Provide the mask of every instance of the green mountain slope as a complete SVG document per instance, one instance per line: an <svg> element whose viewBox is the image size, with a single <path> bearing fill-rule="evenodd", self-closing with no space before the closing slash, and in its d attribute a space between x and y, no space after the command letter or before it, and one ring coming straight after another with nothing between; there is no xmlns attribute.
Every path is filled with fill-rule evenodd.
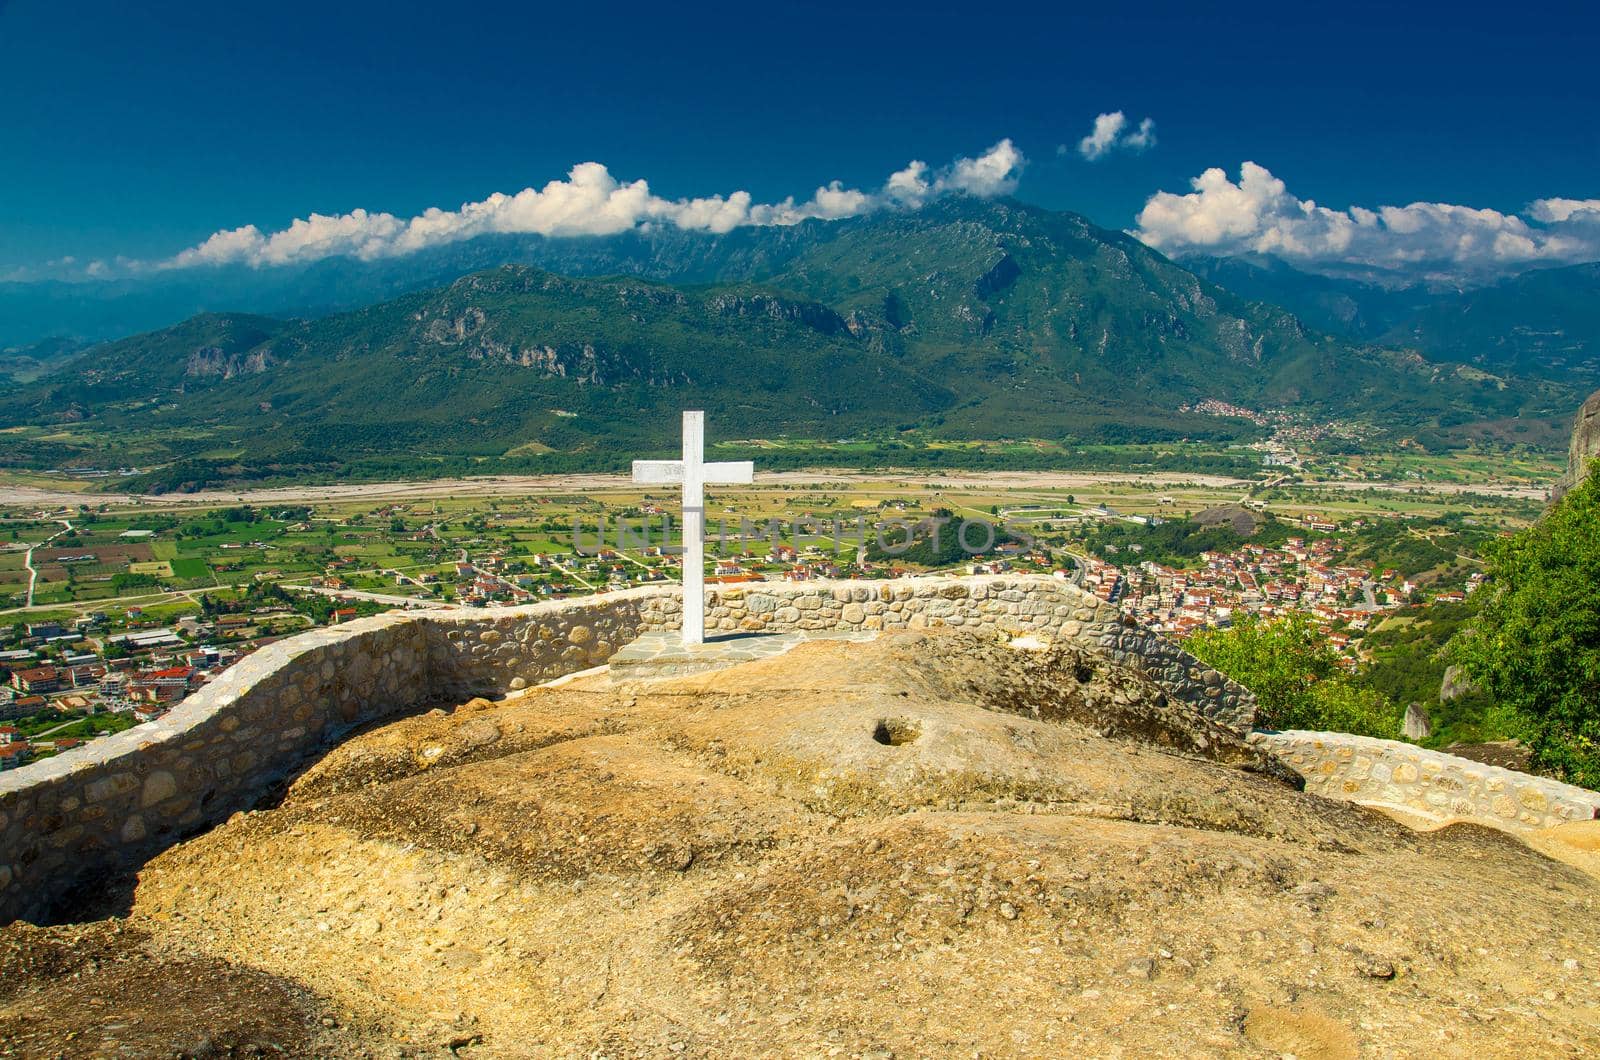
<svg viewBox="0 0 1600 1060"><path fill-rule="evenodd" d="M1529 272L1488 287L1441 298L1383 336L1384 341L1412 345L1432 356L1478 365L1489 371L1533 374L1591 384L1600 381L1600 262Z"/></svg>
<svg viewBox="0 0 1600 1060"><path fill-rule="evenodd" d="M1469 364L1491 372L1504 372L1590 386L1600 383L1600 263L1530 271L1487 287L1466 290L1414 288L1390 289L1350 279L1333 278L1302 272L1276 259L1260 256L1243 258L1184 258L1183 266L1241 295L1286 307L1311 326L1343 338L1414 348L1431 359Z"/></svg>
<svg viewBox="0 0 1600 1060"><path fill-rule="evenodd" d="M1180 261L1186 269L1244 297L1283 306L1315 329L1350 339L1374 341L1453 292L1442 293L1417 286L1393 289L1354 279L1333 277L1301 271L1277 258L1265 255L1247 255L1231 257L1187 256Z"/></svg>
<svg viewBox="0 0 1600 1060"><path fill-rule="evenodd" d="M948 200L917 212L841 226L835 237L802 255L771 282L874 320L896 325L902 340L953 378L992 378L1019 393L1063 403L1082 416L1168 416L1183 404L1210 397L1253 406L1306 404L1326 411L1426 418L1428 411L1461 406L1509 407L1485 387L1467 385L1453 374L1391 354L1353 346L1307 330L1296 317L1275 307L1247 301L1199 278L1124 234L1101 230L1077 215L1045 211L1013 203ZM1052 407L1024 420L1027 431L1050 433ZM1016 414L1027 400L1008 401L1007 416Z"/></svg>
<svg viewBox="0 0 1600 1060"><path fill-rule="evenodd" d="M955 199L917 211L775 232L740 236L719 267L738 281L684 287L629 278L572 279L521 265L498 268L367 308L305 322L229 313L204 315L164 330L94 347L63 369L0 397L0 427L57 426L48 436L24 432L7 459L15 463L106 462L107 439L140 444L144 462L196 460L194 476L211 479L339 468L352 462L549 453L544 466L613 465L625 455L671 447L681 407L714 409L718 438L840 439L913 427L947 438L1160 439L1249 433L1249 425L1180 411L1206 397L1254 407L1284 405L1406 429L1508 417L1552 397L1405 353L1352 345L1312 332L1284 310L1245 300L1191 274L1128 237L1096 228L1079 217L1003 202Z"/></svg>

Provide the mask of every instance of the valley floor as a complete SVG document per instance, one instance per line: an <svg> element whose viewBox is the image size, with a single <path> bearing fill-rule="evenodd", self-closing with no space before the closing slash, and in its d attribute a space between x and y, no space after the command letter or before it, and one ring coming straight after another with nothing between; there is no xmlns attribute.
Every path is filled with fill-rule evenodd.
<svg viewBox="0 0 1600 1060"><path fill-rule="evenodd" d="M94 504L189 507L244 503L259 505L298 503L373 502L436 498L515 496L548 492L566 493L633 489L627 475L577 474L542 476L492 476L364 483L325 484L154 495L75 490L38 485L36 476L29 484L0 481L0 505L32 508ZM1116 484L1131 484L1157 488L1184 485L1249 492L1262 484L1255 480L1194 473L1057 472L1045 471L987 472L908 470L868 472L852 469L819 469L762 473L757 467L757 482L764 486L813 486L822 484L897 485L916 484L939 489L1077 489ZM1471 493L1527 501L1543 501L1547 489L1526 483L1340 480L1314 483L1315 487L1353 493L1369 491L1404 494L1420 491L1449 496Z"/></svg>

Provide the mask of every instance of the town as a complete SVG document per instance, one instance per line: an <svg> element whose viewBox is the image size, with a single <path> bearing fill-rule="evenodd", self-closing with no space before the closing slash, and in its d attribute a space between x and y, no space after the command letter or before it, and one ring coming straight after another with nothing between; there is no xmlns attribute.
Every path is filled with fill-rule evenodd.
<svg viewBox="0 0 1600 1060"><path fill-rule="evenodd" d="M1251 543L1229 552L1202 551L1198 569L1187 569L1146 560L1125 568L1094 558L1085 559L1082 583L1100 598L1113 603L1141 624L1180 639L1205 626L1228 626L1240 615L1253 615L1268 619L1294 612L1309 613L1323 628L1330 643L1341 652L1341 662L1352 670L1362 661L1360 634L1390 611L1421 602L1421 586L1394 569L1373 570L1369 567L1338 563L1345 546L1337 539L1293 537L1277 548ZM1461 602L1482 583L1482 573L1473 571L1462 588L1435 592L1430 599L1439 602Z"/></svg>

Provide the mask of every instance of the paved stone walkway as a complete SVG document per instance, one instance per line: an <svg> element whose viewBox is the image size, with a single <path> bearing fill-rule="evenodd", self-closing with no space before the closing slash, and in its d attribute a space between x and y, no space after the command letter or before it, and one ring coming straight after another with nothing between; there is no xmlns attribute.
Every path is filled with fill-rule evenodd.
<svg viewBox="0 0 1600 1060"><path fill-rule="evenodd" d="M818 631L796 631L779 634L727 634L710 636L703 644L685 646L676 631L647 632L619 650L609 661L611 680L621 681L680 676L725 668L747 662L776 657L809 640L870 641L878 635L875 631L851 630L822 630Z"/></svg>

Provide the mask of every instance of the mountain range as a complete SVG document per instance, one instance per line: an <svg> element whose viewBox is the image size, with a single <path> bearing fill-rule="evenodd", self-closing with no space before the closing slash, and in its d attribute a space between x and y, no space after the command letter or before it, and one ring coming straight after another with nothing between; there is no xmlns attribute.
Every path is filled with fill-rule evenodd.
<svg viewBox="0 0 1600 1060"><path fill-rule="evenodd" d="M1600 379L1600 262L1533 270L1488 286L1463 290L1420 286L1393 288L1299 271L1275 258L1254 256L1226 258L1188 258L1182 263L1192 271L1249 298L1280 304L1311 326L1348 339L1414 349L1433 359L1473 364L1485 370L1590 383Z"/></svg>
<svg viewBox="0 0 1600 1060"><path fill-rule="evenodd" d="M49 356L0 391L0 423L17 441L5 461L28 466L110 462L179 465L178 483L346 468L354 461L518 458L549 469L615 463L624 454L670 447L680 407L711 408L720 438L873 439L890 446L901 431L945 439L1043 439L1076 442L1252 437L1254 424L1192 411L1206 399L1246 408L1290 408L1316 417L1357 420L1380 432L1494 431L1571 408L1590 333L1507 324L1518 313L1518 290L1480 290L1469 310L1405 316L1394 302L1356 299L1340 321L1336 281L1301 283L1266 264L1198 263L1196 272L1080 216L1004 201L953 197L915 211L710 236L665 229L594 239L489 238L406 258L367 263L344 259L288 270L215 270L217 289L251 312L209 312L158 330ZM1581 286L1597 282L1592 268L1523 276L1552 314L1583 314ZM1470 357L1418 350L1455 344L1478 320L1492 320L1505 342L1475 346ZM276 315L317 298L316 312Z"/></svg>

